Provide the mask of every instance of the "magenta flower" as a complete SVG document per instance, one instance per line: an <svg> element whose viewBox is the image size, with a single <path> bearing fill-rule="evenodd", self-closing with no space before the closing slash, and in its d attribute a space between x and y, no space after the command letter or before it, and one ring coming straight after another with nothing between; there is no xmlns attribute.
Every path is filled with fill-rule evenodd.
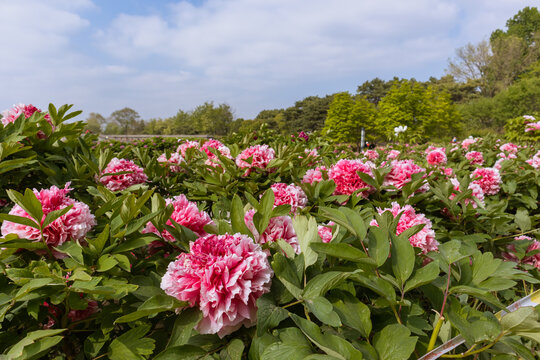
<svg viewBox="0 0 540 360"><path fill-rule="evenodd" d="M120 191L137 184L142 184L146 182L148 178L143 169L131 161L126 159L119 159L115 157L109 163L106 168L102 171L102 175L99 180L105 187L112 191ZM114 175L109 175L103 176L103 174L112 174L119 173L122 172L127 172L129 173Z"/></svg>
<svg viewBox="0 0 540 360"><path fill-rule="evenodd" d="M14 105L11 109L4 110L2 113L2 119L1 119L3 126L7 126L7 124L15 122L16 119L23 114L27 118L31 117L35 112L40 113L43 111L30 104L28 105L23 104ZM52 125L49 114L45 114L45 119Z"/></svg>
<svg viewBox="0 0 540 360"><path fill-rule="evenodd" d="M98 312L100 310L98 302L94 300L88 300L87 306L86 309L80 310L70 310L67 316L73 322L83 320Z"/></svg>
<svg viewBox="0 0 540 360"><path fill-rule="evenodd" d="M74 240L82 240L96 223L94 217L91 213L88 205L74 200L66 195L73 189L69 188L68 182L63 190L55 186L38 191L34 189L34 193L42 205L43 215L42 223L46 215L53 211L60 210L70 205L74 205L69 211L45 227L43 231L43 237L46 243L51 247L55 247L60 245L67 241ZM4 221L1 227L2 235L15 234L22 238L37 241L41 241L41 237L40 230L29 226L15 223L8 221ZM8 214L28 218L32 217L18 205L15 205ZM55 257L61 258L64 254L54 252Z"/></svg>
<svg viewBox="0 0 540 360"><path fill-rule="evenodd" d="M196 203L188 200L185 195L182 194L173 198L165 199L166 205L173 204L173 212L166 224L173 226L171 219L179 224L188 228L199 236L205 236L206 232L203 227L210 224L214 224L209 215L204 211L199 211ZM163 230L161 234L159 232L152 222L148 222L146 226L142 231L142 233L153 233L159 235L164 239L170 242L175 241L174 237L167 230Z"/></svg>
<svg viewBox="0 0 540 360"><path fill-rule="evenodd" d="M422 253L425 254L431 251L438 251L438 243L435 238L435 233L432 227L431 221L423 214L417 214L412 206L408 205L402 207L396 202L392 202L392 207L383 209L377 208L379 215L386 211L390 211L395 218L398 214L403 213L400 217L396 231L397 236L406 230L416 225L422 224L426 225L417 233L408 239L411 245L422 249ZM379 226L375 219L370 222L370 226Z"/></svg>
<svg viewBox="0 0 540 360"><path fill-rule="evenodd" d="M369 162L364 163L360 160L352 160L342 159L332 166L328 173L329 179L333 180L336 184L335 194L339 195L343 194L348 195L352 195L355 191L364 188L368 188L359 193L366 199L370 194L376 190L371 186L366 183L358 176L357 172L361 172L372 176L372 168L375 166Z"/></svg>
<svg viewBox="0 0 540 360"><path fill-rule="evenodd" d="M218 151L221 155L226 157L232 159L230 152L230 149L219 141L218 140L210 139L202 145L200 150L205 152L207 154L208 158L205 163L208 165L215 167L219 165L218 161L219 161L218 157L209 149L214 149Z"/></svg>
<svg viewBox="0 0 540 360"><path fill-rule="evenodd" d="M402 189L405 185L411 181L413 174L417 173L421 173L425 172L425 169L415 164L413 160L395 160L391 162L392 169L386 177L383 185L388 186L393 186L398 189ZM425 182L419 190L420 191L426 191L429 189L429 185Z"/></svg>
<svg viewBox="0 0 540 360"><path fill-rule="evenodd" d="M169 166L169 169L173 172L180 172L184 169L179 165L183 162L185 162L184 158L177 152L173 152L175 153L171 153L169 158L168 159L165 153L164 153L160 155L157 159L157 160L161 165L165 166Z"/></svg>
<svg viewBox="0 0 540 360"><path fill-rule="evenodd" d="M442 148L435 148L428 152L426 156L426 159L429 165L435 166L438 165L443 165L447 163L447 157L444 149Z"/></svg>
<svg viewBox="0 0 540 360"><path fill-rule="evenodd" d="M269 224L261 236L258 232L253 221L253 217L255 213L255 209L250 209L245 215L244 220L246 225L253 235L257 243L262 244L269 242L275 242L279 239L282 239L286 242L291 245L298 255L301 251L293 225L292 220L289 216L282 216L271 218Z"/></svg>
<svg viewBox="0 0 540 360"><path fill-rule="evenodd" d="M308 169L302 180L302 183L307 183L312 184L315 182L319 182L323 180L323 176L322 171L327 171L326 167L322 166L318 167L314 168L316 169Z"/></svg>
<svg viewBox="0 0 540 360"><path fill-rule="evenodd" d="M177 147L177 152L181 153L182 157L186 159L186 155L187 149L193 148L195 149L199 149L199 143L196 141L192 141L188 140Z"/></svg>
<svg viewBox="0 0 540 360"><path fill-rule="evenodd" d="M514 244L509 244L507 248L509 252L501 254L504 259L508 261L513 261L518 263L522 263L534 266L538 269L540 269L540 253L528 256L523 257L520 262L520 259L515 255L516 249ZM521 241L533 241L527 248L526 253L536 250L540 249L540 242L528 236L523 235L514 238L514 240Z"/></svg>
<svg viewBox="0 0 540 360"><path fill-rule="evenodd" d="M501 177L499 171L495 168L476 168L471 175L471 179L473 179L473 183L478 184L483 190L485 195L493 195L497 194L500 190L501 182L502 184Z"/></svg>
<svg viewBox="0 0 540 360"><path fill-rule="evenodd" d="M260 296L269 291L273 273L264 251L247 236L239 234L231 235L224 235L209 235L198 239L191 244L190 252L180 254L175 262L170 263L167 271L162 279L161 286L165 293L180 300L189 302L191 306L198 306L203 315L202 319L194 328L202 334L218 334L221 338L235 331L243 325L247 327L253 326L256 322L257 300Z"/></svg>
<svg viewBox="0 0 540 360"><path fill-rule="evenodd" d="M472 197L478 199L482 206L486 205L484 204L484 192L478 184L471 182L468 187L469 190L472 190ZM453 185L453 190L460 192L460 184L457 178L451 178L450 180ZM471 204L473 208L477 208L477 204L472 198L468 198L463 200L466 205ZM455 199L456 194L451 194L449 198L451 200Z"/></svg>

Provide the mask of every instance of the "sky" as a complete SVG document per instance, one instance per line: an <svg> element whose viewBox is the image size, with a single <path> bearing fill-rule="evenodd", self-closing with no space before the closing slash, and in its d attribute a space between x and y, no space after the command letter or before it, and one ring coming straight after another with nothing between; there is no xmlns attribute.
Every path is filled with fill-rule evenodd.
<svg viewBox="0 0 540 360"><path fill-rule="evenodd" d="M531 2L518 0L203 0L182 1L145 0L0 0L0 111L20 102L46 109L49 102L59 105L69 103L84 111L81 120L92 111L107 117L114 111L130 106L145 119L170 117L180 110L189 111L205 102L226 103L232 107L236 118L253 118L263 109L285 108L308 96L322 96L342 91L355 92L358 85L377 77L387 80L395 76L423 80L444 75L448 61L459 47L487 39L492 31L505 26L506 21Z"/></svg>

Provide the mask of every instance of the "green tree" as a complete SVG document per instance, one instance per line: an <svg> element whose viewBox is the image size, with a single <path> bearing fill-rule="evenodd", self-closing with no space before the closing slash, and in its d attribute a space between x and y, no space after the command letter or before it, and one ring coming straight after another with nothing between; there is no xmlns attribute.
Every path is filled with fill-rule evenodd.
<svg viewBox="0 0 540 360"><path fill-rule="evenodd" d="M91 112L88 116L86 120L86 125L85 129L95 134L97 134L101 133L101 127L106 121L104 117L98 113Z"/></svg>
<svg viewBox="0 0 540 360"><path fill-rule="evenodd" d="M396 81L388 93L379 103L379 115L377 121L377 131L391 138L395 127L403 125L408 127L408 135L417 140L425 140L430 137L453 136L460 130L461 116L452 102L448 93L439 90L430 85L426 86L415 81L402 80Z"/></svg>
<svg viewBox="0 0 540 360"><path fill-rule="evenodd" d="M538 46L538 37L540 29L540 13L537 7L525 7L510 19L506 23L507 30L505 31L498 29L492 32L490 39L492 41L498 38L506 36L515 36L524 40L528 46Z"/></svg>
<svg viewBox="0 0 540 360"><path fill-rule="evenodd" d="M227 104L220 104L218 107L214 106L213 102L206 102L194 109L190 116L190 121L195 125L198 132L203 134L218 135L226 135L229 131L229 127L233 120L233 113L231 107Z"/></svg>
<svg viewBox="0 0 540 360"><path fill-rule="evenodd" d="M140 126L140 115L134 110L128 107L118 110L112 113L109 118L109 122L117 125L120 129L122 134L134 134L139 130Z"/></svg>
<svg viewBox="0 0 540 360"><path fill-rule="evenodd" d="M375 107L365 97L359 97L355 100L348 91L334 95L333 100L330 105L328 111L323 132L327 137L336 142L357 143L360 141L361 128L364 127L371 131L375 129L374 121L376 112Z"/></svg>
<svg viewBox="0 0 540 360"><path fill-rule="evenodd" d="M375 105L377 105L383 97L387 94L391 87L394 81L400 80L396 77L390 81L386 81L377 77L372 80L365 82L357 88L357 94L363 96L370 102Z"/></svg>

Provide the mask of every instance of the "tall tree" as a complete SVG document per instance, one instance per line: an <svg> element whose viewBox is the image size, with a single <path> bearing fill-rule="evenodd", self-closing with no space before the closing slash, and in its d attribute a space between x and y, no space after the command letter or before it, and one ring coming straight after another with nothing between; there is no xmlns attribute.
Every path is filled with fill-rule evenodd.
<svg viewBox="0 0 540 360"><path fill-rule="evenodd" d="M214 106L213 102L207 102L195 108L191 114L190 119L197 127L201 134L224 135L228 133L230 125L233 120L233 113L231 107L227 104L220 104L218 107Z"/></svg>
<svg viewBox="0 0 540 360"><path fill-rule="evenodd" d="M491 59L491 50L490 43L484 40L475 45L471 43L457 49L456 52L456 57L453 59L449 59L448 66L446 73L453 76L458 81L465 83L473 81L478 83L479 86L483 95L493 95L485 76Z"/></svg>
<svg viewBox="0 0 540 360"><path fill-rule="evenodd" d="M101 127L106 121L104 117L98 113L90 112L86 120L87 126L86 124L86 129L92 132L93 133L97 134L101 133Z"/></svg>
<svg viewBox="0 0 540 360"><path fill-rule="evenodd" d="M390 89L394 81L399 80L396 76L392 81L386 81L377 77L372 80L365 82L357 88L357 94L363 96L370 102L376 106L380 101L387 93Z"/></svg>
<svg viewBox="0 0 540 360"><path fill-rule="evenodd" d="M109 120L111 122L117 124L120 129L122 134L135 134L139 127L138 123L140 119L140 115L134 110L127 107L120 110L115 111L110 115Z"/></svg>

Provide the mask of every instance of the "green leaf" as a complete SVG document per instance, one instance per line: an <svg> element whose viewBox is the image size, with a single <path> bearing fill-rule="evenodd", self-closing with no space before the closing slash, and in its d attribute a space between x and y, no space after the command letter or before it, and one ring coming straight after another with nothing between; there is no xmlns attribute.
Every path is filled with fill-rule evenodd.
<svg viewBox="0 0 540 360"><path fill-rule="evenodd" d="M96 250L97 254L101 254L106 243L109 238L109 234L110 228L109 224L106 224L103 230L98 236L97 238L90 240L89 238L88 241ZM123 244L119 245L122 246Z"/></svg>
<svg viewBox="0 0 540 360"><path fill-rule="evenodd" d="M493 255L490 251L485 253L479 253L473 258L472 271L472 280L473 284L478 284L490 276L494 274L502 261L501 259L494 259Z"/></svg>
<svg viewBox="0 0 540 360"><path fill-rule="evenodd" d="M144 325L132 329L123 334L111 342L109 349L109 358L113 360L143 360L146 358L142 355L152 355L155 346L154 344L155 340L143 337L150 329L150 325Z"/></svg>
<svg viewBox="0 0 540 360"><path fill-rule="evenodd" d="M283 284L287 289L296 299L300 299L302 291L300 288L300 280L297 275L296 268L293 261L289 259L278 253L276 253L273 258L272 263L272 267L274 271L275 275Z"/></svg>
<svg viewBox="0 0 540 360"><path fill-rule="evenodd" d="M314 217L308 218L304 216L298 216L293 219L293 226L297 235L298 242L300 246L301 251L304 256L304 269L307 269L308 267L316 262L318 257L316 252L311 249L310 244L321 241L318 235L318 230L317 223Z"/></svg>
<svg viewBox="0 0 540 360"><path fill-rule="evenodd" d="M244 208L242 202L239 196L235 194L232 200L231 207L231 216L230 216L232 228L234 233L239 233L237 232L251 236L253 235L251 233L245 224L244 215L245 217Z"/></svg>
<svg viewBox="0 0 540 360"><path fill-rule="evenodd" d="M112 256L108 254L103 254L98 260L97 272L103 272L107 271L111 269L118 264L118 261Z"/></svg>
<svg viewBox="0 0 540 360"><path fill-rule="evenodd" d="M387 326L380 332L375 335L373 343L379 355L379 360L408 360L415 348L418 337L410 336L410 330L405 326L398 324L393 324Z"/></svg>
<svg viewBox="0 0 540 360"><path fill-rule="evenodd" d="M403 291L407 292L420 286L430 283L435 280L438 276L440 272L439 265L438 261L434 261L417 270L414 274L412 278L408 280Z"/></svg>
<svg viewBox="0 0 540 360"><path fill-rule="evenodd" d="M407 238L391 235L391 259L393 272L398 282L403 287L406 281L411 275L413 271L415 262L415 254L412 246Z"/></svg>
<svg viewBox="0 0 540 360"><path fill-rule="evenodd" d="M336 358L344 360L349 359L354 360L359 359L363 359L362 353L356 349L348 342L344 339L335 335L329 334L330 333L323 334L318 326L314 323L291 313L290 316L303 333L318 347L327 354Z"/></svg>
<svg viewBox="0 0 540 360"><path fill-rule="evenodd" d="M350 293L343 291L339 291L336 296L331 296L330 299L335 310L344 324L360 332L365 338L369 337L372 327L369 307L363 303Z"/></svg>
<svg viewBox="0 0 540 360"><path fill-rule="evenodd" d="M64 215L70 210L73 208L73 204L62 209L53 211L47 214L45 218L42 227L43 225L43 229L57 219Z"/></svg>
<svg viewBox="0 0 540 360"><path fill-rule="evenodd" d="M60 342L63 338L62 336L55 336L67 330L68 329L56 329L52 330L40 330L29 332L24 338L14 345L11 348L7 353L7 359L20 360L33 358L42 354L55 345Z"/></svg>
<svg viewBox="0 0 540 360"><path fill-rule="evenodd" d="M530 219L528 211L525 209L521 208L517 210L515 218L515 223L518 225L522 232L523 232L527 231L531 229L531 219Z"/></svg>
<svg viewBox="0 0 540 360"><path fill-rule="evenodd" d="M314 298L305 300L305 302L310 311L322 322L328 325L335 327L341 326L340 316L334 311L331 303L325 297L319 296Z"/></svg>
<svg viewBox="0 0 540 360"><path fill-rule="evenodd" d="M390 253L390 240L388 237L388 232L381 228L374 226L370 228L368 240L369 239L368 247L369 245L369 256L375 260L377 266L382 266L387 260Z"/></svg>
<svg viewBox="0 0 540 360"><path fill-rule="evenodd" d="M142 304L138 307L137 311L128 314L120 317L116 319L114 323L122 323L131 322L143 317L154 315L161 312L173 310L183 305L183 303L177 300L173 297L164 294L160 294L152 297L147 300Z"/></svg>
<svg viewBox="0 0 540 360"><path fill-rule="evenodd" d="M0 214L0 220L5 221L7 221L32 227L38 229L40 229L40 225L31 219L29 218L14 215L6 214L2 214L4 213Z"/></svg>
<svg viewBox="0 0 540 360"><path fill-rule="evenodd" d="M257 300L257 336L261 337L269 329L271 329L279 325L280 322L288 317L288 312L281 307L276 306L275 302L271 294L265 294Z"/></svg>
<svg viewBox="0 0 540 360"><path fill-rule="evenodd" d="M60 252L68 255L79 264L83 265L84 261L82 252L82 248L77 242L71 241L66 241L66 242L59 246L54 248L56 250Z"/></svg>
<svg viewBox="0 0 540 360"><path fill-rule="evenodd" d="M354 234L362 241L365 239L367 232L367 227L359 213L353 210L346 207L339 207L339 211L343 213L351 226L354 230Z"/></svg>
<svg viewBox="0 0 540 360"><path fill-rule="evenodd" d="M534 308L528 306L526 307L522 307L512 312L508 313L502 317L500 321L504 331L510 331L514 329L519 329L520 325L527 321L532 317L536 318L536 316Z"/></svg>
<svg viewBox="0 0 540 360"><path fill-rule="evenodd" d="M279 337L281 341L277 342L274 341L267 346L262 353L261 360L274 360L278 359L299 360L303 360L308 355L313 353L312 348L310 343L298 328L286 328L279 330ZM270 338L265 341L269 342Z"/></svg>
<svg viewBox="0 0 540 360"><path fill-rule="evenodd" d="M203 349L193 345L182 345L168 348L163 351L153 358L153 360L198 360L203 358L208 352Z"/></svg>
<svg viewBox="0 0 540 360"><path fill-rule="evenodd" d="M129 260L127 256L121 254L117 254L112 256L117 260L118 264L119 267L128 272L132 271L131 270L131 265Z"/></svg>
<svg viewBox="0 0 540 360"><path fill-rule="evenodd" d="M167 348L172 347L176 347L181 345L185 345L191 337L193 330L195 326L202 318L202 313L199 309L195 308L187 308L178 315L175 321L171 336L167 345Z"/></svg>
<svg viewBox="0 0 540 360"><path fill-rule="evenodd" d="M245 347L244 343L239 339L233 339L223 351L221 351L220 356L221 360L240 360L242 359L242 355Z"/></svg>
<svg viewBox="0 0 540 360"><path fill-rule="evenodd" d="M15 295L13 300L17 301L19 299L26 295L34 290L35 290L48 285L54 282L54 280L50 278L36 278L31 280L21 287Z"/></svg>
<svg viewBox="0 0 540 360"><path fill-rule="evenodd" d="M324 295L328 291L333 288L334 288L347 278L351 276L351 273L334 271L330 271L325 273L317 275L309 281L303 291L302 296L305 299L313 299L320 296Z"/></svg>
<svg viewBox="0 0 540 360"><path fill-rule="evenodd" d="M311 248L317 252L329 255L340 259L367 264L375 266L376 265L373 259L370 258L361 250L352 246L352 245L344 243L324 243L310 243Z"/></svg>
<svg viewBox="0 0 540 360"><path fill-rule="evenodd" d="M152 242L160 239L152 234L146 234L139 237L130 239L122 243L115 247L112 251L113 254L116 254L129 251L135 249L146 246Z"/></svg>

